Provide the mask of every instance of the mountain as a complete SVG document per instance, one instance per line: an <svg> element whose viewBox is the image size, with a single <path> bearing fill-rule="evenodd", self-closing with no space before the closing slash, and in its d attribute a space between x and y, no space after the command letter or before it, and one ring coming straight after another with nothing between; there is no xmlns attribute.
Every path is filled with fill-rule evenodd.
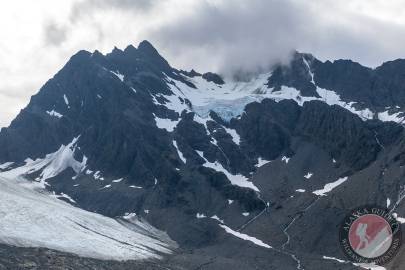
<svg viewBox="0 0 405 270"><path fill-rule="evenodd" d="M0 131L0 173L3 197L9 198L28 226L43 215L62 212L61 219L45 219L43 224L58 234L88 231L116 242L118 247L129 243L123 240L131 237L131 245L144 245L145 250L154 250L141 266L138 257L102 253L102 257L88 255L101 252L103 245L87 250L91 239L85 239L81 250L76 249L77 239L68 245L56 245L38 238L35 230L42 234L41 226L21 239L9 240L7 235L20 233L9 224L16 217L10 216L11 207L0 208L10 219L0 219L0 226L8 225L10 231L0 236L4 257L18 246L21 254L42 254L50 251L55 261L65 258L68 265L91 264L96 269L126 269L126 263L111 262L110 266L99 259L136 260L128 263L143 269L165 268L176 269L362 269L346 261L338 242L340 224L350 210L364 204L375 204L388 207L405 217L404 192L405 139L403 126L405 105L405 60L390 61L373 70L348 60L321 62L311 55L295 52L289 65L276 65L267 73L258 74L247 81L230 80L209 72L204 74L173 68L148 41L142 41L138 47L128 46L125 50L115 49L110 53L80 51L51 79L45 84L7 128ZM77 218L79 224L89 224L92 214L108 228L97 226L78 229L72 219ZM108 223L115 223L133 231L113 237L111 230L117 230ZM398 269L403 261L401 252L386 269ZM52 269L45 263L34 262L44 269ZM53 251L37 250L32 247L47 248ZM165 249L156 253L156 244ZM31 199L18 201L18 196ZM23 259L12 257L19 263Z"/></svg>

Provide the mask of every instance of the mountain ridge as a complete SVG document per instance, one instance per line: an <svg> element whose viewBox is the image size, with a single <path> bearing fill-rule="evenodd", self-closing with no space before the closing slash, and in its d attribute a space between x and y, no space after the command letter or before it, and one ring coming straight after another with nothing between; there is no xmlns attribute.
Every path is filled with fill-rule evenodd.
<svg viewBox="0 0 405 270"><path fill-rule="evenodd" d="M402 110L402 93L386 100L370 99L370 93L364 94L366 88L375 92L394 91L386 85L397 86L402 73L394 68L398 63L390 63L376 71L346 61L322 62L308 54L295 54L290 66L276 66L272 72L261 74L247 82L230 81L213 73L184 72L171 67L150 43L145 41L136 48L131 45L122 50L116 48L109 54L81 51L74 55L62 69L43 86L11 124L0 131L0 176L12 179L23 177L34 183L39 182L49 192L75 206L110 217L119 217L131 212L169 235L180 247L172 259L186 270L212 260L211 269L254 269L256 262L261 268L286 269L324 269L333 263L322 257L343 257L336 240L338 233L322 237L328 226L337 227L341 218L353 207L366 202L386 204L387 198L395 199L401 189L405 147ZM343 178L347 179L328 193L319 195L326 185ZM359 269L353 266L335 263L336 269ZM399 199L394 208L404 215L404 207ZM370 192L357 194L366 184ZM306 236L300 226L311 232ZM392 102L390 108L380 105ZM311 261L316 256L318 265Z"/></svg>

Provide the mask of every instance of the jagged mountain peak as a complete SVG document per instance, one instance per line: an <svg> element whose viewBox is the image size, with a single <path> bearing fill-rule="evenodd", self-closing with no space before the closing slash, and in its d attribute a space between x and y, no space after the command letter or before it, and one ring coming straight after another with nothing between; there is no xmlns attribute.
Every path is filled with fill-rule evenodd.
<svg viewBox="0 0 405 270"><path fill-rule="evenodd" d="M336 216L341 216L345 207L340 205L340 197L361 202L367 200L366 196L351 196L351 186L366 186L360 175L373 182L370 188L373 201L380 202L397 195L397 188L388 181L376 182L376 171L399 177L396 172L404 159L403 116L395 103L401 104L401 93L395 93L392 85L399 86L394 77L401 73L387 68L388 74L381 77L375 70L370 78L362 75L371 73L358 66L343 62L321 62L311 55L296 52L289 65L281 65L239 81L223 78L217 74L180 71L170 66L149 42L144 41L136 48L131 45L124 50L115 49L109 54L81 51L72 57L62 70L46 83L9 127L0 131L0 177L16 178L24 177L71 204L112 217L121 216L140 217L165 232L184 249L196 250L217 247L219 242L226 247L236 247L249 259L251 250L266 248L264 257L272 259L283 256L283 263L273 261L275 270L288 265L297 270L298 256L307 264L307 250L313 250L322 261L323 247L306 238L320 239L331 254L339 254L338 248L330 243L331 239L311 230L311 235L304 235L296 228L313 223L299 221L317 217L316 229L338 225ZM370 92L384 91L391 93L390 108L378 107ZM377 195L375 186L384 187L384 197ZM400 124L383 122L392 119ZM323 269L330 269L322 263Z"/></svg>
<svg viewBox="0 0 405 270"><path fill-rule="evenodd" d="M144 52L150 54L159 54L157 50L149 41L145 40L144 40L140 42L138 46L138 50L141 50L139 51Z"/></svg>

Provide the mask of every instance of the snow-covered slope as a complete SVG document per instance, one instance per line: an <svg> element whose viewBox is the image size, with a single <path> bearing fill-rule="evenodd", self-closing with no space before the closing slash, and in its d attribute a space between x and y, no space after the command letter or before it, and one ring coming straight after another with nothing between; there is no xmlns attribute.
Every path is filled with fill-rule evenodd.
<svg viewBox="0 0 405 270"><path fill-rule="evenodd" d="M81 256L100 259L125 260L141 260L151 258L159 259L164 253L170 253L176 245L167 235L135 217L129 219L114 219L80 209L53 197L41 189L35 189L33 184L22 179L9 179L0 177L0 243L24 247L43 247L76 254Z"/></svg>
<svg viewBox="0 0 405 270"><path fill-rule="evenodd" d="M9 169L6 171L1 173L1 176L11 179L41 171L41 173L35 180L39 182L44 189L47 184L46 180L53 177L58 175L68 168L70 168L77 174L83 171L86 167L87 157L83 156L81 163L75 159L74 156L76 149L76 144L79 138L79 137L72 139L72 142L66 145L61 145L59 149L56 152L48 154L43 158L39 158L35 160L27 159L25 161L25 165L13 169L9 168L12 163L5 163L9 166L1 165L0 168L1 170Z"/></svg>
<svg viewBox="0 0 405 270"><path fill-rule="evenodd" d="M318 96L305 96L297 89L293 87L281 86L280 90L268 86L268 79L272 76L272 72L258 74L247 81L237 81L225 79L223 84L217 84L212 81L208 81L200 75L189 77L180 73L183 79L196 86L196 89L184 83L184 82L167 77L166 80L171 90L176 96L187 99L191 102L193 111L203 118L208 118L210 111L216 112L223 120L228 121L233 118L240 116L244 111L246 105L253 102L260 102L266 98L275 100L276 102L287 99L293 100L302 106L304 102L315 100L322 101L329 105L336 105L346 109L357 115L364 120L376 118L381 121L393 121L399 123L403 123L405 118L402 112L390 113L387 107L382 111L374 112L369 108L364 108L360 109L356 106L358 102L354 101L344 101L337 92L331 89L325 89L317 86L314 80L314 75L311 71L310 65L304 57L303 60L307 68L308 75L311 79L311 83L316 87L316 92ZM180 102L172 96L163 96L169 100L167 108L179 112L188 109L186 104Z"/></svg>

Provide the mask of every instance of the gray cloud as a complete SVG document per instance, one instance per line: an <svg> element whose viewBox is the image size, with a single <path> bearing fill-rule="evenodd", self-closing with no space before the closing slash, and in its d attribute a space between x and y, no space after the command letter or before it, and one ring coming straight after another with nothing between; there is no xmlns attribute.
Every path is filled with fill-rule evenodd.
<svg viewBox="0 0 405 270"><path fill-rule="evenodd" d="M92 13L101 10L111 10L116 9L137 12L142 12L150 10L159 0L85 0L80 2L76 2L72 7L70 18L71 21L74 22L78 20L84 16L88 16Z"/></svg>
<svg viewBox="0 0 405 270"><path fill-rule="evenodd" d="M44 41L46 45L58 46L62 44L67 38L67 31L68 31L67 27L61 26L54 22L47 22L44 28Z"/></svg>
<svg viewBox="0 0 405 270"><path fill-rule="evenodd" d="M115 46L122 48L131 43L135 45L143 39L149 40L173 66L184 69L194 68L201 72L213 71L228 75L238 72L247 73L267 68L274 63L288 60L292 50L311 53L321 60L334 59L351 59L369 66L376 66L385 61L405 57L403 46L405 42L405 0L375 0L371 1L357 0L346 1L326 0L145 0L72 0L70 1L27 1L25 10L21 10L21 4L11 0L0 12L0 22L5 25L11 22L19 32L6 27L1 31L4 37L0 43L0 57L3 65L0 69L0 126L6 125L29 100L29 96L37 92L41 85L63 66L70 56L81 49L91 50L98 49L106 54ZM17 17L8 15L16 13L22 15Z"/></svg>
<svg viewBox="0 0 405 270"><path fill-rule="evenodd" d="M234 0L232 1L224 1L218 4L207 1L201 1L195 12L161 27L150 34L152 40L156 40L158 44L176 58L180 57L182 62L195 62L204 69L212 69L229 75L236 72L249 72L268 68L274 63L287 61L293 50L298 49L297 45L311 35L316 25L314 13L311 9L297 1L279 0L268 1L258 0L244 1Z"/></svg>
<svg viewBox="0 0 405 270"><path fill-rule="evenodd" d="M405 28L357 14L353 15L342 9L343 2L327 0L320 1L286 0L253 0L249 1L237 0L214 1L200 1L198 6L187 16L183 16L145 35L150 37L173 59L188 67L194 65L207 70L213 69L228 75L238 71L243 71L247 72L266 68L276 62L286 61L292 50L297 50L311 53L323 59L350 58L372 66L379 64L384 60L404 55L400 45L405 39ZM398 42L393 45L393 39Z"/></svg>
<svg viewBox="0 0 405 270"><path fill-rule="evenodd" d="M139 24L140 35L138 35L139 40L148 39L166 56L170 62L182 68L196 68L202 71L215 71L228 75L236 73L248 73L267 69L275 63L288 61L292 51L296 50L312 53L323 60L328 59L349 58L371 66L379 65L383 60L399 57L403 48L392 44L392 40L405 41L405 28L359 14L350 14L343 2L328 0L315 0L311 1L297 0L197 0L189 12L173 18L158 26L152 28ZM167 8L162 0L84 0L73 4L70 17L72 22L77 22L100 11L115 11L122 14L143 15L152 20L161 14L163 8ZM95 30L103 40L109 36L93 21Z"/></svg>

